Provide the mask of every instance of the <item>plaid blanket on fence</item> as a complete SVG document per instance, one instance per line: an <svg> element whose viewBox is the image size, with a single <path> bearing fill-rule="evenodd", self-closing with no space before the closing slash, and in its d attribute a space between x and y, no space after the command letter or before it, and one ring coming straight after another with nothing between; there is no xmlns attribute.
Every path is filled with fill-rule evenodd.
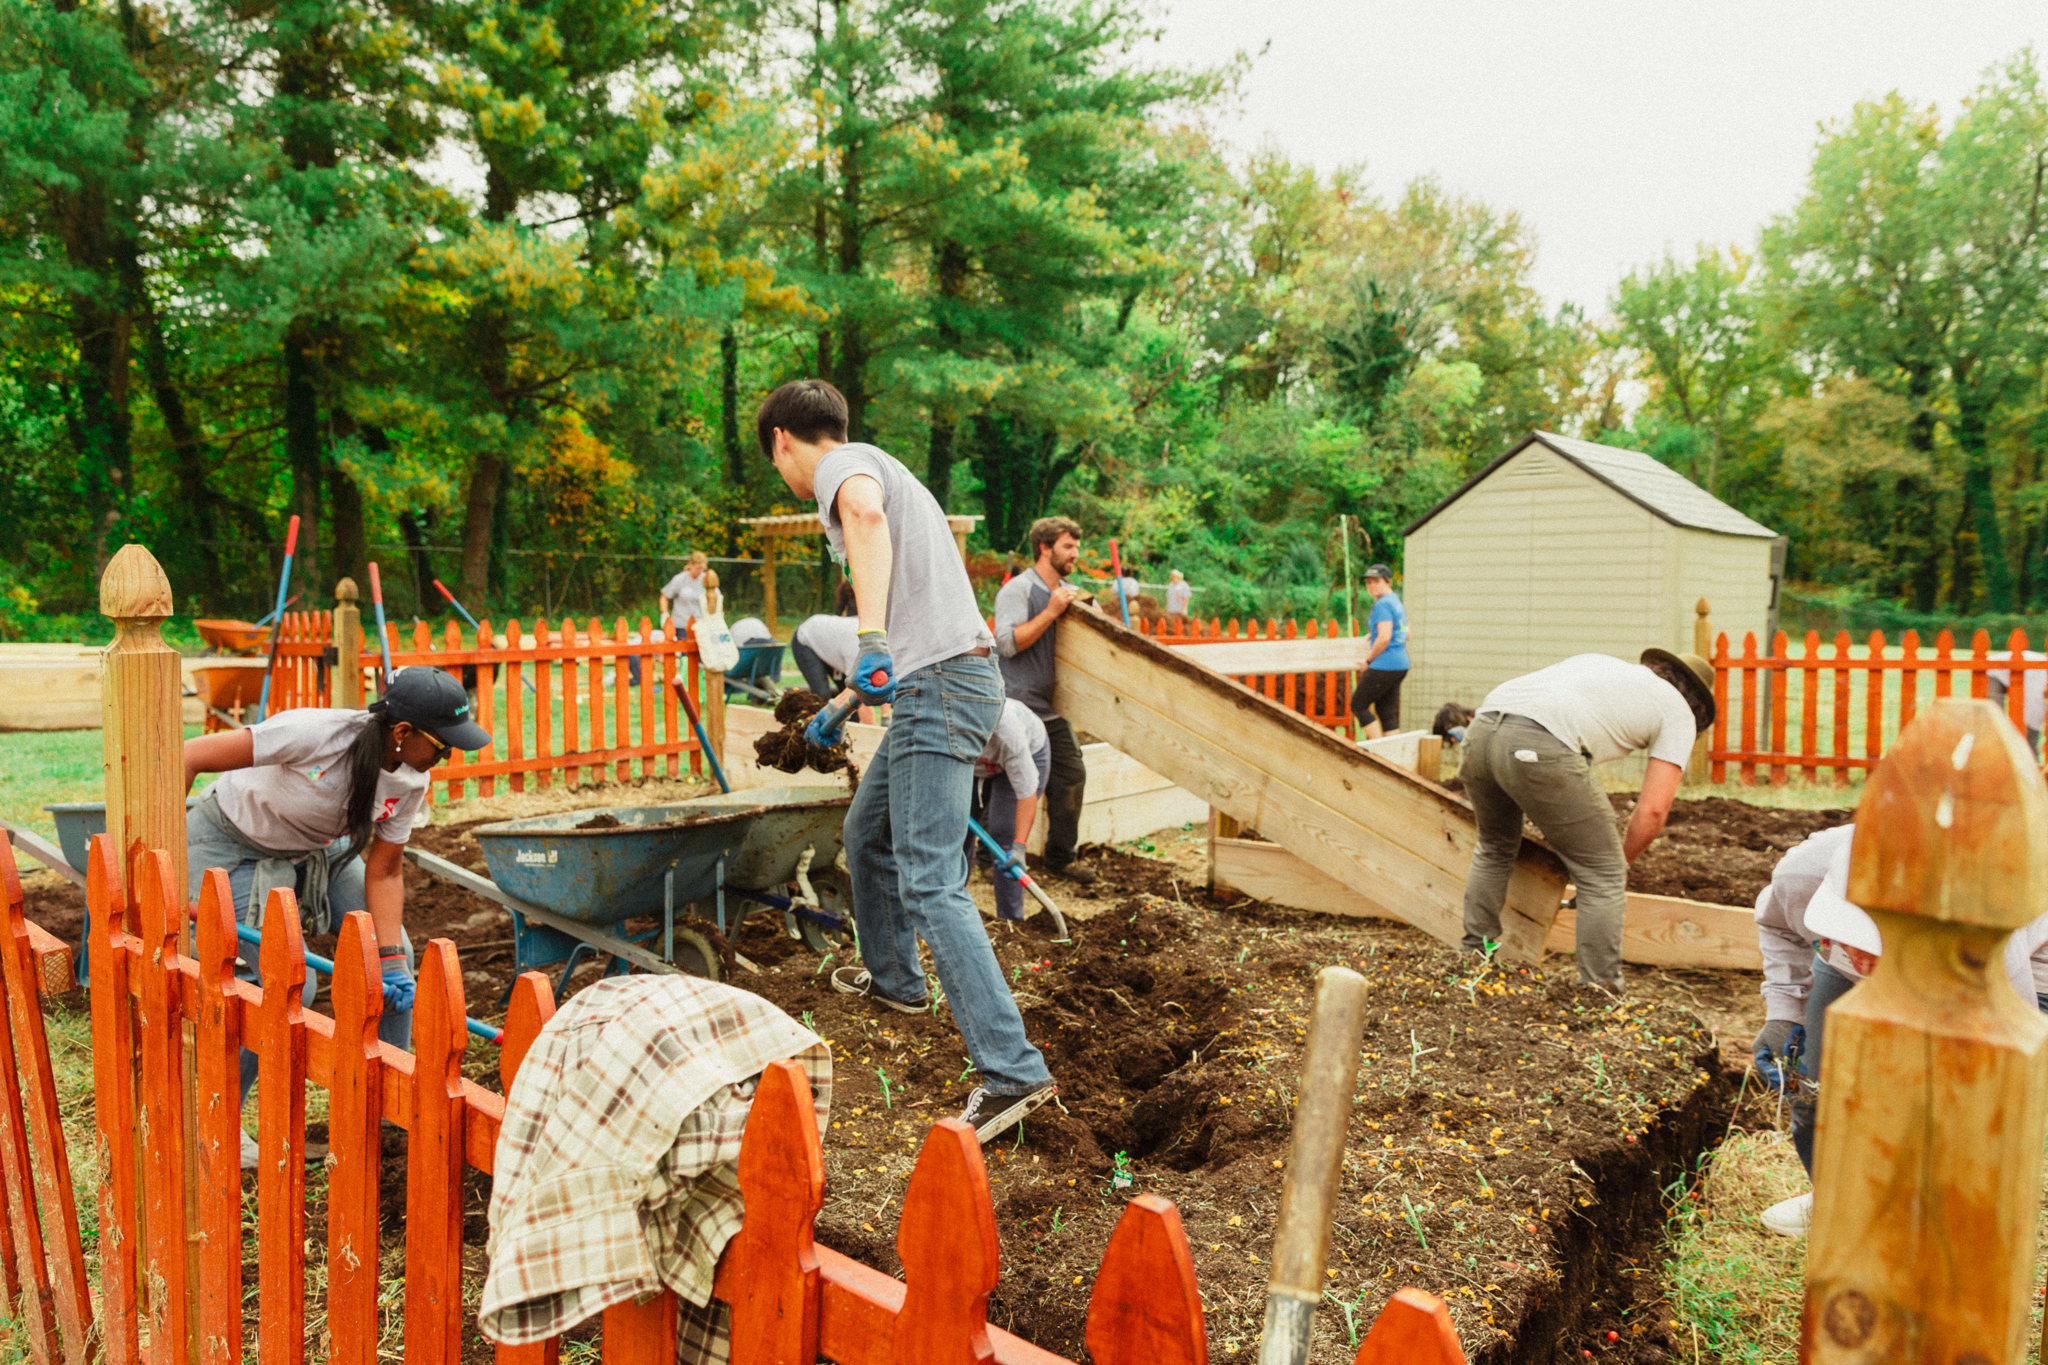
<svg viewBox="0 0 2048 1365"><path fill-rule="evenodd" d="M605 1308L669 1288L684 1302L679 1361L724 1362L728 1353L724 1308L710 1299L717 1261L743 1219L736 1165L754 1087L769 1062L794 1057L809 1074L822 1134L831 1103L831 1058L823 1041L762 998L741 990L685 976L636 976L606 979L572 996L544 1028L514 1078L495 1158L488 1271L478 1320L484 1336L507 1345L529 1344L557 1336Z"/></svg>

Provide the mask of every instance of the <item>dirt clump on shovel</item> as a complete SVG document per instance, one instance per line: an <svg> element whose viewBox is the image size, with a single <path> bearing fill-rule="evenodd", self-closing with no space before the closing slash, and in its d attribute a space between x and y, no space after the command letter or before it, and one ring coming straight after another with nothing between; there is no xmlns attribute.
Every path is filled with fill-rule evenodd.
<svg viewBox="0 0 2048 1365"><path fill-rule="evenodd" d="M809 690L797 689L784 693L772 713L782 728L759 736L755 742L756 758L762 765L793 774L807 767L821 773L837 772L848 767L844 751L821 748L805 741L804 730L812 718L825 704L825 700Z"/></svg>

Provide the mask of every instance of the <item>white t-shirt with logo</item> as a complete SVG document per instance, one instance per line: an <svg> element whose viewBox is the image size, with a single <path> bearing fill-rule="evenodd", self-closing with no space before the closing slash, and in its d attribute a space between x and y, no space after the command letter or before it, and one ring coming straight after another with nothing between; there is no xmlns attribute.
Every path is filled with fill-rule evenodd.
<svg viewBox="0 0 2048 1365"><path fill-rule="evenodd" d="M1572 748L1588 755L1594 763L1619 759L1639 750L1682 767L1689 763L1696 730L1690 707L1677 688L1644 666L1601 654L1582 654L1501 684L1485 697L1478 712L1519 715L1535 722Z"/></svg>
<svg viewBox="0 0 2048 1365"><path fill-rule="evenodd" d="M687 569L676 574L662 589L660 595L669 599L669 615L678 630L689 621L705 615L706 599L705 577L700 573L694 575Z"/></svg>
<svg viewBox="0 0 2048 1365"><path fill-rule="evenodd" d="M313 851L346 834L346 810L349 781L345 754L363 726L378 723L371 713L343 709L303 708L284 711L251 727L254 766L222 773L212 786L222 813L255 844L281 851ZM393 771L380 771L374 808L375 838L391 843L406 844L429 786L429 775L402 764Z"/></svg>

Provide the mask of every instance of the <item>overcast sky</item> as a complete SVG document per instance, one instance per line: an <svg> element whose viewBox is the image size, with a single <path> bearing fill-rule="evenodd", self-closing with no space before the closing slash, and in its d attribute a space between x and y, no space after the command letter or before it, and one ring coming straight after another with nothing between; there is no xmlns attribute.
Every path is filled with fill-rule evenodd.
<svg viewBox="0 0 2048 1365"><path fill-rule="evenodd" d="M1686 257L1698 242L1751 245L1761 224L1796 202L1820 122L1845 116L1859 99L1897 89L1950 115L1986 69L2029 44L2048 51L2048 0L1825 0L1721 0L1705 5L1661 0L1574 0L1570 3L1391 3L1387 0L1166 0L1165 37L1152 51L1173 63L1216 63L1241 49L1257 55L1244 91L1243 113L1222 131L1245 148L1267 140L1323 169L1363 161L1376 189L1389 196L1417 174L1435 173L1454 189L1521 212L1539 237L1536 281L1551 302L1576 301L1597 316L1620 275L1673 249Z"/></svg>

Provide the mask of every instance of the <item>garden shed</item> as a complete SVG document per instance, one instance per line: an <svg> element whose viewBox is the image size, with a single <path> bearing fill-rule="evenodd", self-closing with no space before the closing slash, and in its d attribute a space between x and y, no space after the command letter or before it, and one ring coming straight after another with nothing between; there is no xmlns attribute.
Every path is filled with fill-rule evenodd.
<svg viewBox="0 0 2048 1365"><path fill-rule="evenodd" d="M1647 646L1692 650L1698 599L1710 601L1713 627L1738 648L1743 632L1756 631L1762 649L1775 629L1787 539L1716 498L1676 471L1644 453L1537 431L1520 441L1407 528L1402 588L1411 626L1411 674L1403 693L1403 724L1422 727L1445 700L1476 706L1496 684L1578 653L1601 652L1632 660Z"/></svg>

